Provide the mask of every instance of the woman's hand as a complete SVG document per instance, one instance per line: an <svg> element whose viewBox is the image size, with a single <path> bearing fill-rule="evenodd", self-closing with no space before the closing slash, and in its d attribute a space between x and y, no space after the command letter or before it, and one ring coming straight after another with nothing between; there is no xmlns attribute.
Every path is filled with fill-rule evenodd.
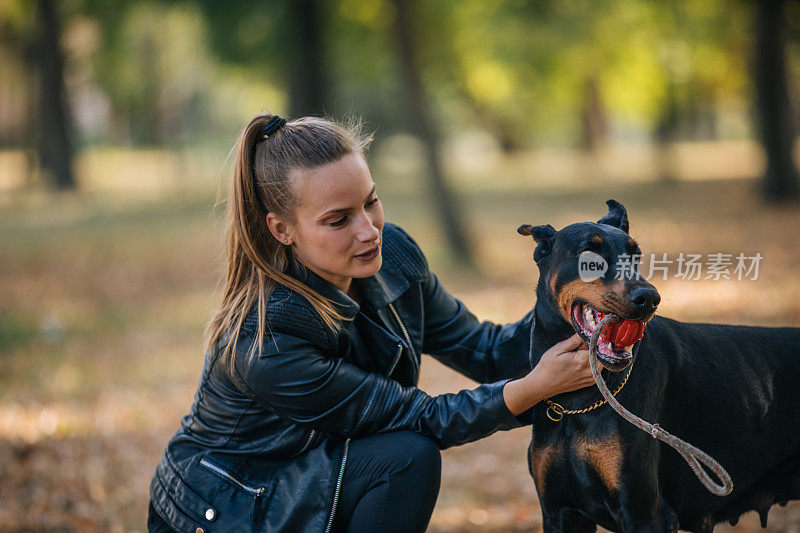
<svg viewBox="0 0 800 533"><path fill-rule="evenodd" d="M507 406L513 415L518 415L548 397L586 387L595 384L588 361L589 350L585 349L578 350L584 343L579 335L575 334L571 337L556 344L545 352L536 366L529 374L518 380L508 382L503 389L503 395Z"/></svg>

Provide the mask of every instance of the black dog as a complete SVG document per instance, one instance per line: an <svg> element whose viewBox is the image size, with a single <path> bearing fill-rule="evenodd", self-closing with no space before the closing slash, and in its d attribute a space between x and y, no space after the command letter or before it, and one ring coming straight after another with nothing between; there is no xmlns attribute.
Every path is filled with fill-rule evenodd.
<svg viewBox="0 0 800 533"><path fill-rule="evenodd" d="M641 254L637 244L628 234L627 210L615 200L608 200L609 213L597 222L575 223L557 231L551 225L521 226L518 231L536 239L534 259L539 269L532 361L538 361L545 349L577 332L587 341L603 313L616 313L632 328L645 329L642 339L630 346L618 346L633 342L631 334L603 335L598 355L608 387L627 410L693 444L713 457L730 473L735 487L730 495L721 498L708 492L676 451L630 424L605 404L590 409L601 397L596 386L557 396L535 409L534 432L529 451L529 467L541 502L544 531L593 532L598 524L613 531L712 531L715 524L726 520L735 524L742 513L757 509L765 528L770 505L800 498L800 328L772 328L683 323L653 314L661 298L655 288L641 277L634 263L618 259ZM595 252L607 262L608 270L597 280L583 281L578 258L585 251Z"/></svg>

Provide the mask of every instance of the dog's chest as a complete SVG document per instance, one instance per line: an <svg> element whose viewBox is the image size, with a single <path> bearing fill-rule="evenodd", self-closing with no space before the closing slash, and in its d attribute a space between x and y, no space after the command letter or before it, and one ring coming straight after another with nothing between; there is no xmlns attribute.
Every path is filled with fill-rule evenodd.
<svg viewBox="0 0 800 533"><path fill-rule="evenodd" d="M586 508L581 504L591 503L592 508L604 500L606 510L608 503L615 502L622 481L623 449L619 434L614 432L599 436L589 436L582 432L556 431L549 439L534 439L529 450L529 466L541 501L558 502L562 504L571 504Z"/></svg>

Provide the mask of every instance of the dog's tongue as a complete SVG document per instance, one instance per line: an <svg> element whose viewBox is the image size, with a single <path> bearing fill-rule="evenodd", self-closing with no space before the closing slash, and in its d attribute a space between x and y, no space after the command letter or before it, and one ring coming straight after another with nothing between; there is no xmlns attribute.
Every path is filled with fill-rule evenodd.
<svg viewBox="0 0 800 533"><path fill-rule="evenodd" d="M643 338L643 334L646 326L646 322L630 319L626 319L619 322L607 324L601 332L601 338L606 342L612 342L616 347L621 348L631 345Z"/></svg>

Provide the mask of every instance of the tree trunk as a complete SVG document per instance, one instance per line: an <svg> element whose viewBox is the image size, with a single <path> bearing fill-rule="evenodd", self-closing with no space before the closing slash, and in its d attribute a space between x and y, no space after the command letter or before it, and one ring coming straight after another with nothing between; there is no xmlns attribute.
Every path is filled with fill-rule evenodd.
<svg viewBox="0 0 800 533"><path fill-rule="evenodd" d="M310 115L322 115L325 111L326 91L327 81L324 69L322 42L322 4L320 0L292 0L289 4L289 18L293 31L291 32L294 37L292 45L293 55L290 60L289 67L290 86L289 97L289 116L294 118Z"/></svg>
<svg viewBox="0 0 800 533"><path fill-rule="evenodd" d="M757 119L759 127L761 140L767 156L767 168L762 180L762 192L767 200L775 201L797 200L800 196L800 176L793 159L793 147L796 136L789 93L785 58L786 38L787 31L783 0L761 0L756 2L757 10L756 30L755 73Z"/></svg>
<svg viewBox="0 0 800 533"><path fill-rule="evenodd" d="M474 268L470 245L463 227L456 199L446 182L441 161L439 141L420 74L414 32L413 7L410 0L393 0L397 11L397 16L393 30L400 61L401 79L405 96L408 120L408 125L424 144L429 171L430 183L437 213L444 230L450 249L456 260L468 268Z"/></svg>
<svg viewBox="0 0 800 533"><path fill-rule="evenodd" d="M70 141L70 128L68 107L66 102L63 72L63 61L59 40L60 30L53 0L39 0L38 5L39 30L37 52L40 84L39 99L39 159L42 170L52 176L54 186L60 190L75 189L75 184L72 168L72 147Z"/></svg>
<svg viewBox="0 0 800 533"><path fill-rule="evenodd" d="M672 148L677 136L679 121L679 112L677 96L677 90L675 82L670 78L667 83L667 91L654 132L656 171L661 182L674 182L677 178L677 171L675 158Z"/></svg>
<svg viewBox="0 0 800 533"><path fill-rule="evenodd" d="M584 105L581 113L582 131L582 145L585 150L594 152L605 143L608 129L605 112L601 95L599 80L596 75L591 75L586 79L584 87Z"/></svg>
<svg viewBox="0 0 800 533"><path fill-rule="evenodd" d="M521 151L522 147L519 130L516 124L511 120L494 111L487 105L479 101L471 95L469 91L465 88L463 83L457 85L460 95L465 101L476 115L482 127L496 138L504 155L510 155ZM464 75L463 71L458 73L458 75Z"/></svg>

